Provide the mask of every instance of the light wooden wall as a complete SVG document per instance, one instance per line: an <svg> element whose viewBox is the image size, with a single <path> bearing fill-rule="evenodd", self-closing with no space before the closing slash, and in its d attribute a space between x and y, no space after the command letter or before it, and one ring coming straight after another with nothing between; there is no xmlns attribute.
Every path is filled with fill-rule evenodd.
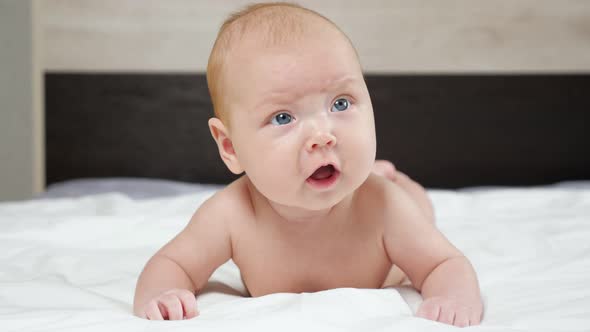
<svg viewBox="0 0 590 332"><path fill-rule="evenodd" d="M303 0L298 2L331 18L347 33L357 47L364 67L367 72L564 72L590 71L590 0L434 0L426 1L404 0ZM188 71L203 72L218 28L227 14L251 2L240 0L153 0L147 1L125 0L46 0L42 2L44 43L44 67L52 71Z"/></svg>

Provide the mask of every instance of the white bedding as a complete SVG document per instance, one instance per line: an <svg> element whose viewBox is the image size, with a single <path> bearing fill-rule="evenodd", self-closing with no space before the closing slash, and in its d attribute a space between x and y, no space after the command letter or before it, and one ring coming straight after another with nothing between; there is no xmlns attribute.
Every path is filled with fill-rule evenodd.
<svg viewBox="0 0 590 332"><path fill-rule="evenodd" d="M0 203L0 331L170 331L245 331L441 331L455 328L413 317L412 313L421 299L409 288L375 290L340 289L304 294L275 294L257 298L246 298L239 296L243 289L237 268L230 261L213 274L210 292L198 297L201 316L185 321L147 321L134 317L131 312L135 284L142 267L154 252L183 228L198 205L216 189L207 187L199 191L175 196L139 200L119 193L96 194L80 198L41 199ZM590 185L568 185L526 188L486 188L458 191L429 190L436 209L438 226L447 237L469 257L477 270L485 303L483 324L469 329L475 331L590 331Z"/></svg>

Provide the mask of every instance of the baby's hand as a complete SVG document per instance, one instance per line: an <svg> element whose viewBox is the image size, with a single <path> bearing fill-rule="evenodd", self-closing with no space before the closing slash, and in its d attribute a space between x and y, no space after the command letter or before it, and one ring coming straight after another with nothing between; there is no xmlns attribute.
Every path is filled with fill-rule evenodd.
<svg viewBox="0 0 590 332"><path fill-rule="evenodd" d="M464 327L472 325L477 325L480 323L483 310L483 304L479 301L473 301L469 302L463 301L450 297L437 296L424 300L417 311L416 316L460 327Z"/></svg>
<svg viewBox="0 0 590 332"><path fill-rule="evenodd" d="M184 289L173 289L164 292L147 302L137 315L142 318L145 318L151 320L177 320L188 319L196 317L198 314L196 299L194 294L188 290Z"/></svg>

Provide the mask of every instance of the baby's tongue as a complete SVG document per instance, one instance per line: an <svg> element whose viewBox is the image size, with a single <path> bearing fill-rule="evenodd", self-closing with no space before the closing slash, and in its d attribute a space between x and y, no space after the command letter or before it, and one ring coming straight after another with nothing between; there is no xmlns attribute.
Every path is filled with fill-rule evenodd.
<svg viewBox="0 0 590 332"><path fill-rule="evenodd" d="M331 165L327 166L323 166L321 167L312 174L311 177L316 180L321 180L330 177L333 171L333 169Z"/></svg>

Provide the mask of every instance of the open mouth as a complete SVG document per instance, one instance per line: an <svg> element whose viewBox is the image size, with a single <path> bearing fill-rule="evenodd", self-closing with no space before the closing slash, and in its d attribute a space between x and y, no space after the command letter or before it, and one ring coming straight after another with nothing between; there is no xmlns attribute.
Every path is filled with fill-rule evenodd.
<svg viewBox="0 0 590 332"><path fill-rule="evenodd" d="M323 189L328 188L335 183L339 176L339 172L333 165L329 164L330 165L325 165L320 167L307 179L307 183L309 183L313 187L319 189Z"/></svg>

